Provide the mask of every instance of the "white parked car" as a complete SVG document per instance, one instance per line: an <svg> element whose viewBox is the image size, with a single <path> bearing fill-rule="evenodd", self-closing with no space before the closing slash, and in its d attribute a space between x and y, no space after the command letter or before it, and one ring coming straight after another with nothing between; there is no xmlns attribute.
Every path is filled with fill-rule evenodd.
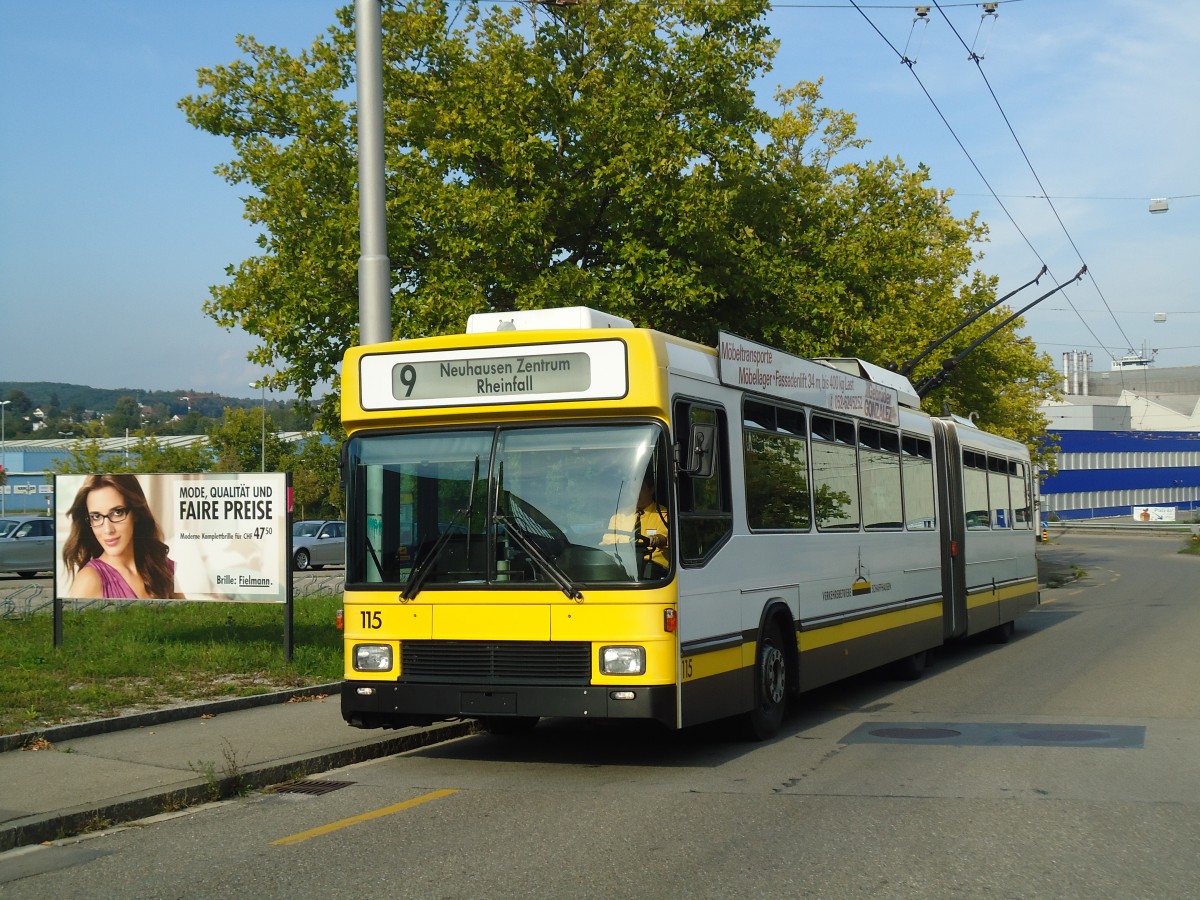
<svg viewBox="0 0 1200 900"><path fill-rule="evenodd" d="M345 522L332 520L304 520L293 523L292 530L292 560L294 568L298 570L319 569L326 565L345 566Z"/></svg>

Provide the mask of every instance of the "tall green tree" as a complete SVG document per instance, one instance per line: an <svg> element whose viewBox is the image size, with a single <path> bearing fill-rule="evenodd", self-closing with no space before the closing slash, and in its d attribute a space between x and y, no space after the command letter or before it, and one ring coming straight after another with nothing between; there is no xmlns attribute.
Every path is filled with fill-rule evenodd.
<svg viewBox="0 0 1200 900"><path fill-rule="evenodd" d="M878 363L901 362L991 298L996 284L976 271L973 248L987 233L977 219L955 220L922 169L911 170L898 160L845 162L864 155L852 114L821 107L819 82L781 92L777 114L758 108L752 85L769 67L777 46L763 21L767 0L610 0L572 4L451 4L434 0L383 2L387 200L395 337L460 331L471 312L585 304L709 344L723 328L803 354L860 355ZM339 359L358 333L356 139L353 103L354 35L350 7L327 32L298 54L239 37L240 60L198 72L200 92L180 102L192 125L231 140L235 158L217 170L228 182L249 187L245 217L261 229L260 254L229 268L227 283L213 287L205 310L223 326L240 326L263 341L252 357L307 398L318 381L335 380ZM1012 427L1024 438L1042 430L1028 407L1054 379L1051 363L1009 331L994 337L991 358L968 365L929 403L940 411L942 399L966 400L971 378L1002 384L1023 419ZM978 387L979 420L995 426L1015 413Z"/></svg>
<svg viewBox="0 0 1200 900"><path fill-rule="evenodd" d="M294 519L323 517L340 518L344 515L338 464L338 445L319 436L315 436L304 441L288 461L292 479L294 502Z"/></svg>
<svg viewBox="0 0 1200 900"><path fill-rule="evenodd" d="M117 400L112 410L104 416L104 425L108 435L116 437L135 432L141 428L141 415L140 406L136 398L129 396L123 396Z"/></svg>
<svg viewBox="0 0 1200 900"><path fill-rule="evenodd" d="M24 391L17 389L11 389L4 398L8 402L4 409L4 425L5 433L8 438L17 438L26 437L32 433L31 415L34 405L32 401Z"/></svg>
<svg viewBox="0 0 1200 900"><path fill-rule="evenodd" d="M213 471L224 472L284 471L292 452L290 445L279 437L270 416L263 420L261 411L235 408L227 408L222 422L214 426L209 433L209 443L214 460Z"/></svg>

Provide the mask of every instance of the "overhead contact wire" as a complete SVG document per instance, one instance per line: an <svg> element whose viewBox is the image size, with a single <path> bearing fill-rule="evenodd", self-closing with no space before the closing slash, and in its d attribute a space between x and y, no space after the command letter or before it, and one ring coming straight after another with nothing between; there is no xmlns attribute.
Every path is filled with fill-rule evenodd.
<svg viewBox="0 0 1200 900"><path fill-rule="evenodd" d="M990 195L1001 209L1031 251L1043 266L1047 265L981 170L916 72L911 61L904 56L880 30L855 0L850 0L851 4L908 69L949 132L988 190ZM1070 305L1098 346L1105 346L1084 318L1064 293L1064 297ZM1051 275L1057 285L1058 280Z"/></svg>
<svg viewBox="0 0 1200 900"><path fill-rule="evenodd" d="M1059 225L1080 262L1086 266L1086 262L1075 242L1015 131L1007 114L990 83L982 67L982 58L968 46L937 0L932 1L968 54L968 58L975 63L977 69L1013 139ZM1088 277L1121 335L1129 348L1133 350L1133 345L1124 331L1112 310L1089 267L1086 271ZM1064 293L1064 298L1089 330L1087 322ZM1105 348L1113 359L1117 357Z"/></svg>

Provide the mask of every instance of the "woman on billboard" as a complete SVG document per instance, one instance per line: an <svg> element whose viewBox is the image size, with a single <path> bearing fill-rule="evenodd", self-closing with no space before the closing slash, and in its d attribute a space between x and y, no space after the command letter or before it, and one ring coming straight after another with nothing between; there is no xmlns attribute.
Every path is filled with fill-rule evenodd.
<svg viewBox="0 0 1200 900"><path fill-rule="evenodd" d="M72 528L63 548L63 560L72 579L70 597L77 598L134 599L170 599L179 597L174 590L174 563L168 556L169 549L136 476L129 474L97 474L86 478L68 512Z"/></svg>

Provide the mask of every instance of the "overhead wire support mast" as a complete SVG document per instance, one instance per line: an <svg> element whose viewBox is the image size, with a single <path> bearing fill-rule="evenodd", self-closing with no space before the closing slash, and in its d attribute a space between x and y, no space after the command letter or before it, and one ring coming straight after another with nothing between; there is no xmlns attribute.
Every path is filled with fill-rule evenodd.
<svg viewBox="0 0 1200 900"><path fill-rule="evenodd" d="M1041 278L1049 271L1044 264L1036 277L1001 297L965 320L941 337L930 344L916 356L908 360L898 369L898 373L907 377L912 373L915 367L949 339L1024 289L1039 282Z"/></svg>
<svg viewBox="0 0 1200 900"><path fill-rule="evenodd" d="M943 361L941 371L928 378L916 388L918 397L924 399L928 393L940 386L967 356L999 331L1010 324L1034 306L1082 278L1087 271L1086 263L1073 278L1040 296L1024 307L1006 318L956 355Z"/></svg>

